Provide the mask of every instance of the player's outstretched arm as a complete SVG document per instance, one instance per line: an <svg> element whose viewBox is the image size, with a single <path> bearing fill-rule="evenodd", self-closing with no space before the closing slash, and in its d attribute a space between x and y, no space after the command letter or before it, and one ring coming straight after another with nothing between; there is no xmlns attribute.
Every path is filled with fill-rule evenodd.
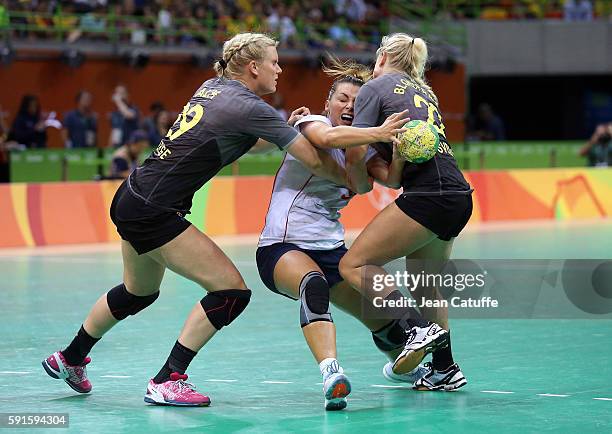
<svg viewBox="0 0 612 434"><path fill-rule="evenodd" d="M331 181L338 185L347 186L346 175L346 171L332 158L330 154L315 147L301 134L286 150L290 154L297 159L314 174Z"/></svg>
<svg viewBox="0 0 612 434"><path fill-rule="evenodd" d="M317 124L317 128L310 134L306 131L314 127L310 125L303 129L303 133L311 140L314 145L324 148L345 148L379 142L397 142L398 140L396 136L400 133L406 131L401 127L408 121L407 110L402 112L393 114L388 117L383 124L377 127L361 128L346 126L342 126L330 127L326 125L321 126Z"/></svg>
<svg viewBox="0 0 612 434"><path fill-rule="evenodd" d="M279 148L273 143L272 143L260 138L255 144L247 153L250 154L261 154L270 152Z"/></svg>

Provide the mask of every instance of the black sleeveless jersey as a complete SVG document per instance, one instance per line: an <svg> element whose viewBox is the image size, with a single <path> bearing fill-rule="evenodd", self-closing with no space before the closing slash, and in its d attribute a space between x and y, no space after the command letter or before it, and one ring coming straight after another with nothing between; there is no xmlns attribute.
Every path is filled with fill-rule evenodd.
<svg viewBox="0 0 612 434"><path fill-rule="evenodd" d="M440 137L440 144L438 152L431 160L418 164L406 162L402 176L402 185L404 194L429 195L462 194L470 194L472 190L458 167L451 148L447 141L443 121L435 99L429 90L420 86L407 75L399 73L388 73L370 81L361 87L355 102L353 127L369 127L381 125L389 115L406 110L410 119L427 121L435 127ZM391 161L392 151L392 144L384 143L373 145L387 161Z"/></svg>
<svg viewBox="0 0 612 434"><path fill-rule="evenodd" d="M230 164L244 154L261 138L285 150L300 134L286 123L272 107L238 81L216 78L205 82L187 103L172 127L149 157L128 177L128 187L131 193L148 204L163 210L189 213L194 193L199 189L225 166Z"/></svg>

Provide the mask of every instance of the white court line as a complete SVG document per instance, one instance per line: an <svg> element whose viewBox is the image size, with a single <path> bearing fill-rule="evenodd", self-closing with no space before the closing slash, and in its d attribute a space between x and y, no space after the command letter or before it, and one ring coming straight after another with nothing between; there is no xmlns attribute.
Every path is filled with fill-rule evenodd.
<svg viewBox="0 0 612 434"><path fill-rule="evenodd" d="M386 385L372 384L374 385L370 385L370 387L384 388L395 389L410 389L413 387L411 386L393 385Z"/></svg>
<svg viewBox="0 0 612 434"><path fill-rule="evenodd" d="M510 391L504 391L486 390L482 390L481 393L501 394L514 394L514 392Z"/></svg>
<svg viewBox="0 0 612 434"><path fill-rule="evenodd" d="M203 381L212 382L225 382L229 383L233 382L237 382L239 380L229 379L208 379Z"/></svg>
<svg viewBox="0 0 612 434"><path fill-rule="evenodd" d="M612 398L607 398L597 397L592 399L595 400L608 401L612 401Z"/></svg>
<svg viewBox="0 0 612 434"><path fill-rule="evenodd" d="M562 394L551 394L546 393L542 394L537 394L537 396L550 397L567 397L570 395Z"/></svg>
<svg viewBox="0 0 612 434"><path fill-rule="evenodd" d="M126 378L132 378L132 376L118 375L103 375L99 377L102 378L117 378L121 379Z"/></svg>
<svg viewBox="0 0 612 434"><path fill-rule="evenodd" d="M275 381L268 380L260 382L263 384L291 384L294 382L288 381Z"/></svg>
<svg viewBox="0 0 612 434"><path fill-rule="evenodd" d="M11 374L22 375L31 374L31 372L29 371L0 371L0 374L4 374L11 375Z"/></svg>

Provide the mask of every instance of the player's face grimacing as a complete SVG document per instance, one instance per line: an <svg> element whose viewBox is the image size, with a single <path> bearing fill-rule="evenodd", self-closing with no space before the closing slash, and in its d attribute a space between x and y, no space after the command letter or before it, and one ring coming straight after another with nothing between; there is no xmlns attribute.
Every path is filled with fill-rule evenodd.
<svg viewBox="0 0 612 434"><path fill-rule="evenodd" d="M344 125L349 127L352 123L354 115L354 103L360 87L350 83L339 83L334 93L326 103L325 109L329 112L329 116L333 126Z"/></svg>
<svg viewBox="0 0 612 434"><path fill-rule="evenodd" d="M263 60L257 64L257 69L258 75L257 79L258 85L257 94L260 96L276 92L276 88L278 76L282 71L278 63L278 54L275 47L268 47Z"/></svg>

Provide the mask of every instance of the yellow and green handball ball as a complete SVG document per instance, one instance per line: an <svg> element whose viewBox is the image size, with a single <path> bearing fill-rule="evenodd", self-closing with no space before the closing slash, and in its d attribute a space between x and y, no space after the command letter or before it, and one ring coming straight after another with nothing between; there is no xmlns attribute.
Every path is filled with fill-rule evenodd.
<svg viewBox="0 0 612 434"><path fill-rule="evenodd" d="M400 143L397 147L399 154L409 162L416 163L423 163L433 158L438 150L440 140L437 132L434 126L425 121L419 120L411 120L402 127L408 130L399 135Z"/></svg>

